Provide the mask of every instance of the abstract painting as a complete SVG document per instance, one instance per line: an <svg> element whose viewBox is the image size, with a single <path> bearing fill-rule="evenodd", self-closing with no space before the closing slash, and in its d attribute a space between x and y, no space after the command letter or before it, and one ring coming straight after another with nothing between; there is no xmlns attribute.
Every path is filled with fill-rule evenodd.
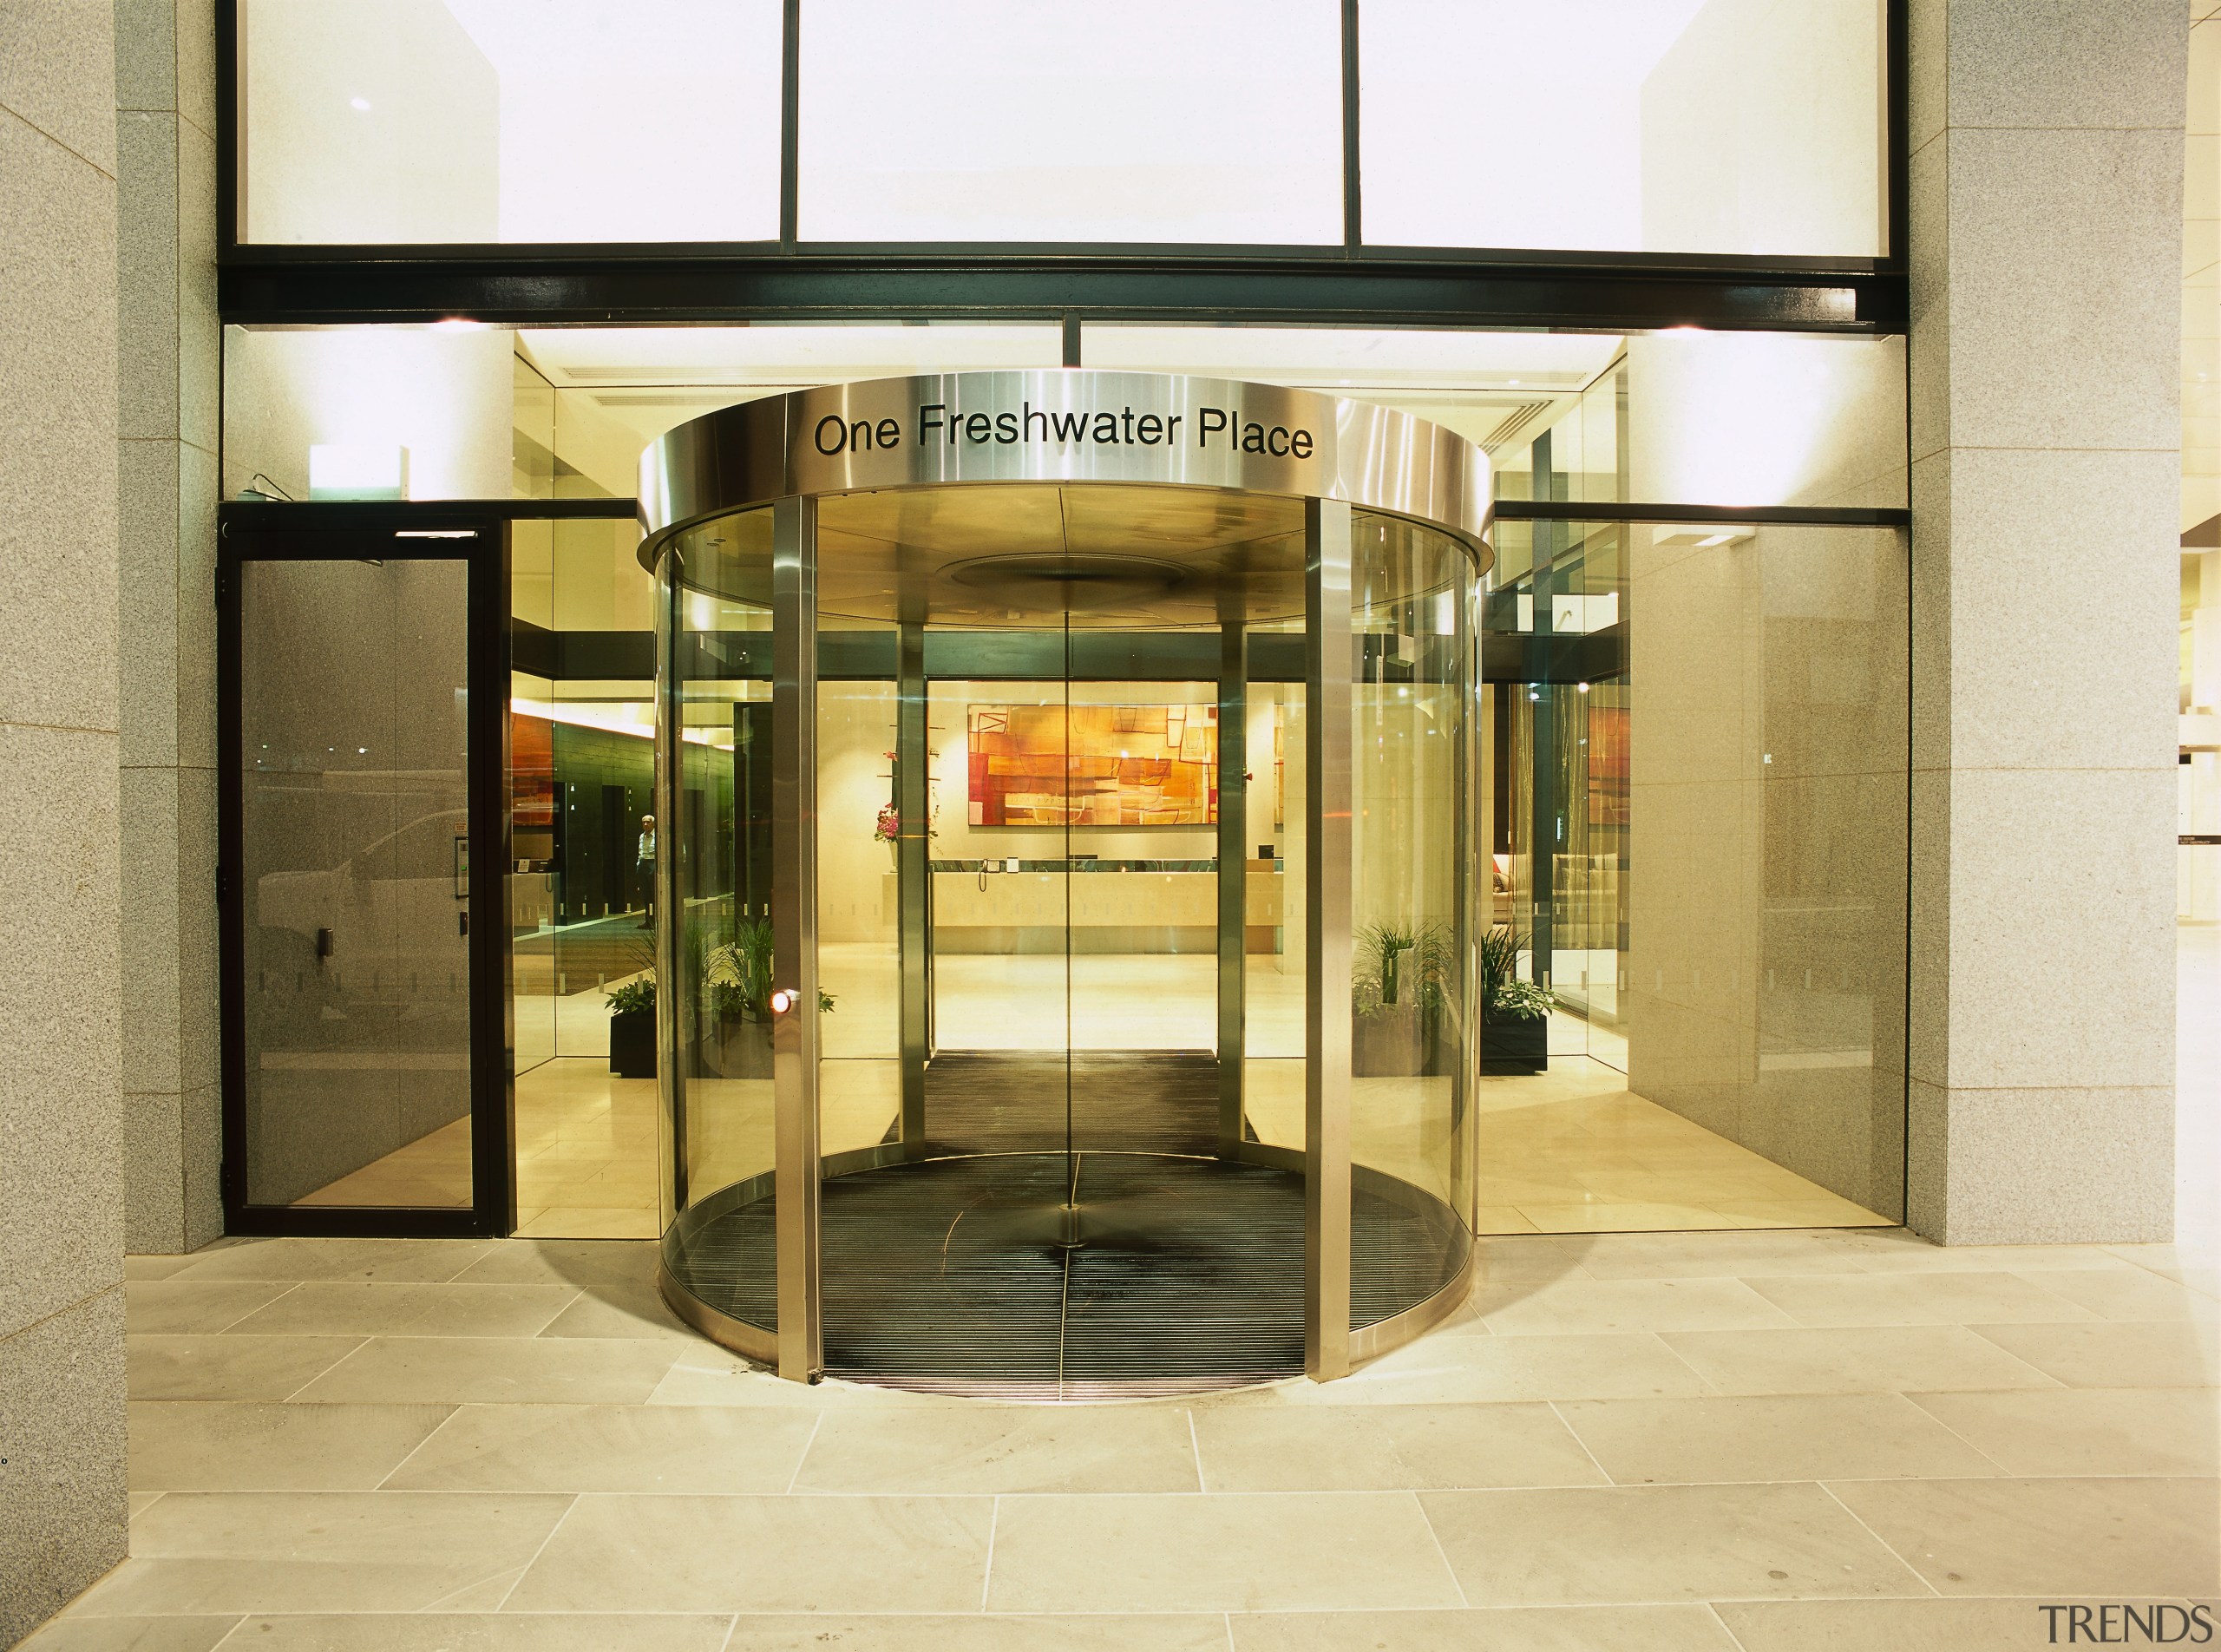
<svg viewBox="0 0 2221 1652"><path fill-rule="evenodd" d="M967 715L968 819L973 826L1208 826L1216 823L1217 708L1212 705L972 706Z"/></svg>

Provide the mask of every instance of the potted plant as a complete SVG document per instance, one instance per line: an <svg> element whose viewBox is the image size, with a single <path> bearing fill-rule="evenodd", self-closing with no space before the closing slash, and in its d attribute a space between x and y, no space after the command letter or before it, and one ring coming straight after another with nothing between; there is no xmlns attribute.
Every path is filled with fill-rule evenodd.
<svg viewBox="0 0 2221 1652"><path fill-rule="evenodd" d="M1518 958L1525 949L1519 936L1507 925L1496 925L1483 936L1479 950L1482 1019L1482 1072L1496 1074L1536 1073L1547 1069L1548 1016L1556 1001L1548 989L1517 975Z"/></svg>
<svg viewBox="0 0 2221 1652"><path fill-rule="evenodd" d="M704 1041L707 1067L722 1077L764 1079L773 1076L771 1039L774 939L770 921L758 917L740 919L727 930L727 939L703 952L700 977L707 989L711 1014ZM820 1013L831 1013L835 1007L834 995L820 990Z"/></svg>
<svg viewBox="0 0 2221 1652"><path fill-rule="evenodd" d="M615 1077L654 1078L657 1075L656 979L652 970L626 980L605 993L610 1013L610 1068Z"/></svg>
<svg viewBox="0 0 2221 1652"><path fill-rule="evenodd" d="M1447 1072L1450 1052L1444 1034L1456 975L1456 954L1447 928L1440 923L1392 921L1367 925L1357 934L1358 953L1354 962L1352 1069L1358 1076L1407 1076Z"/></svg>

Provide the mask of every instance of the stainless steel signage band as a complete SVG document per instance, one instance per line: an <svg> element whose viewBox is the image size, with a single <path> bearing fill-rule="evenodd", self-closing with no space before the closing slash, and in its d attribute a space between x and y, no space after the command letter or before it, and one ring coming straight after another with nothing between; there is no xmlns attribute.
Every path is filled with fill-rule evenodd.
<svg viewBox="0 0 2221 1652"><path fill-rule="evenodd" d="M728 408L675 428L642 454L639 493L642 527L652 543L668 530L717 514L783 497L946 484L1047 482L1181 485L1335 500L1437 525L1477 546L1491 518L1487 456L1467 439L1413 416L1304 390L1191 377L1071 369L921 375L809 390Z"/></svg>

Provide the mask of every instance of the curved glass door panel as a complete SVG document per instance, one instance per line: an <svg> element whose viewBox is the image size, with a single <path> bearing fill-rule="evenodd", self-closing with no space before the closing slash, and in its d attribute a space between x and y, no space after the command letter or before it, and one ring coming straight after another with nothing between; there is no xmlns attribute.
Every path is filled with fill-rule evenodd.
<svg viewBox="0 0 2221 1652"><path fill-rule="evenodd" d="M1471 891L1468 835L1471 561L1454 540L1399 519L1355 512L1352 532L1353 720L1351 1151L1353 1196L1352 1327L1378 1322L1431 1296L1455 1278L1470 1249L1469 1207Z"/></svg>
<svg viewBox="0 0 2221 1652"><path fill-rule="evenodd" d="M717 1312L769 1329L776 1326L772 1084L769 1006L771 885L770 516L765 509L721 518L678 535L659 561L659 796L677 818L658 825L658 944L667 1002L659 1006L673 1216L663 1245L672 1274ZM718 1220L746 1208L744 1220Z"/></svg>

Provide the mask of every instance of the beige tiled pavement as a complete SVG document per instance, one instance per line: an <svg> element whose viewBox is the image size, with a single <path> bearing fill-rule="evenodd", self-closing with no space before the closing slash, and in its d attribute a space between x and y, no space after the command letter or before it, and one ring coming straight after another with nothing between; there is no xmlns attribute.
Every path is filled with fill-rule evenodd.
<svg viewBox="0 0 2221 1652"><path fill-rule="evenodd" d="M1895 1229L1490 1238L1471 1302L1439 1331L1332 1385L1292 1382L1196 1400L1045 1408L776 1380L685 1332L653 1293L653 1246L626 1241L230 1241L187 1258L134 1261L130 1302L132 1557L31 1643L36 1652L298 1651L1111 1652L1111 1649L1405 1652L1848 1652L2043 1645L2041 1601L2211 1600L2221 1589L2216 1452L2221 1342L2210 1272L2170 1247L1943 1251Z"/></svg>

